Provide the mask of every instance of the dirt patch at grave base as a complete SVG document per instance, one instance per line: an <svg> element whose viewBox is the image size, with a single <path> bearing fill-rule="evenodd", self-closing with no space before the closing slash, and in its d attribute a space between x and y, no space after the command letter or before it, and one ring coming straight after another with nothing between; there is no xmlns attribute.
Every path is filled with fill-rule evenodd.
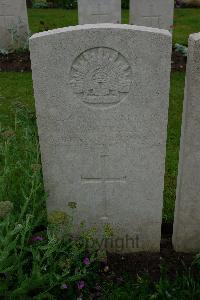
<svg viewBox="0 0 200 300"><path fill-rule="evenodd" d="M182 272L191 269L195 274L197 271L195 267L191 267L192 263L194 260L194 255L192 254L178 253L173 250L170 237L167 239L163 239L161 243L161 249L160 253L138 253L121 255L117 254L108 254L108 264L113 272L120 277L120 274L128 273L134 276L148 274L152 280L159 280L163 268L166 274L170 277L168 278L173 280L177 275L177 272Z"/></svg>
<svg viewBox="0 0 200 300"><path fill-rule="evenodd" d="M172 71L185 71L186 69L187 57L182 54L178 52L173 49L171 63Z"/></svg>
<svg viewBox="0 0 200 300"><path fill-rule="evenodd" d="M9 55L4 55L0 54L0 71L12 71L19 72L30 71L31 69L30 53L29 52L25 52L19 53L16 52L12 53L7 54Z"/></svg>
<svg viewBox="0 0 200 300"><path fill-rule="evenodd" d="M9 53L8 55L4 55L0 54L0 71L13 71L18 72L31 71L30 53L28 52L19 53L15 52L16 53ZM185 71L186 67L186 58L182 54L177 52L173 49L172 58L172 71Z"/></svg>
<svg viewBox="0 0 200 300"><path fill-rule="evenodd" d="M169 275L169 279L173 279L177 276L177 272L181 273L190 269L195 275L198 271L192 264L196 255L192 254L174 252L171 239L173 232L173 224L163 222L162 227L162 232L161 249L159 253L135 253L122 255L116 254L108 254L108 263L112 271L118 276L125 273L129 273L134 276L148 274L152 280L159 280L161 273L162 269L165 270L165 274Z"/></svg>

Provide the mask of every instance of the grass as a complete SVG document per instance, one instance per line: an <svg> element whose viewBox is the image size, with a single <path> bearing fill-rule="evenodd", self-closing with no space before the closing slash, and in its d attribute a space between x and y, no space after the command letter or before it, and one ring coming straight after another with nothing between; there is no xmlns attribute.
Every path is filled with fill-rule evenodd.
<svg viewBox="0 0 200 300"><path fill-rule="evenodd" d="M175 29L174 27L173 42L185 45L189 44L188 43L188 37L190 34L200 32L200 9L190 8L184 9L175 9L175 14L174 23Z"/></svg>
<svg viewBox="0 0 200 300"><path fill-rule="evenodd" d="M87 247L87 232L78 240L71 238L71 218L63 213L56 213L49 218L49 229L47 233L46 228L47 219L45 205L46 196L44 192L40 160L40 156L35 116L34 112L29 108L18 101L13 102L5 113L9 117L13 116L15 121L8 127L2 123L0 130L0 299L58 299L76 299L75 295L79 292L77 285L81 281L88 282L87 287L94 284L96 269L95 251L91 252ZM90 265L84 264L84 258L87 254ZM61 230L64 230L65 234L62 240L59 234ZM67 281L68 286L67 291L65 289ZM16 82L18 81L18 77L16 73ZM3 98L6 102L7 97ZM86 293L87 289L83 291Z"/></svg>
<svg viewBox="0 0 200 300"><path fill-rule="evenodd" d="M9 72L11 73L0 73L0 123L4 125L5 126L9 126L13 127L14 125L14 116L11 110L11 106L12 107L14 103L20 102L27 105L30 109L34 110L34 100L33 93L32 80L31 73L15 73Z"/></svg>
<svg viewBox="0 0 200 300"><path fill-rule="evenodd" d="M78 24L78 15L77 10L51 9L29 9L28 13L29 17L30 29L34 33L48 29L50 29L68 26L74 25ZM188 38L189 34L194 33L200 31L200 9L195 9L192 8L188 9L175 9L175 13L174 26L175 26L173 36L173 44L177 43L187 45L188 43ZM122 10L122 23L127 24L129 19L129 10Z"/></svg>
<svg viewBox="0 0 200 300"><path fill-rule="evenodd" d="M179 150L180 136L181 132L182 112L182 107L184 95L184 90L185 74L180 72L173 72L171 76L171 81L170 100L168 120L168 131L166 159L165 176L164 202L163 219L167 222L173 222L174 208L175 201L176 195L176 181L178 169Z"/></svg>
<svg viewBox="0 0 200 300"><path fill-rule="evenodd" d="M179 299L184 300L191 299L195 300L200 299L200 281L189 273L178 275L174 281L169 280L164 272L160 279L157 283L153 283L147 276L138 276L137 280L134 281L130 279L126 281L123 285L119 286L119 284L111 284L105 283L103 287L104 287L104 294L101 299L104 300L108 299L111 300L148 300L152 299L159 300L165 300L170 299L175 300Z"/></svg>

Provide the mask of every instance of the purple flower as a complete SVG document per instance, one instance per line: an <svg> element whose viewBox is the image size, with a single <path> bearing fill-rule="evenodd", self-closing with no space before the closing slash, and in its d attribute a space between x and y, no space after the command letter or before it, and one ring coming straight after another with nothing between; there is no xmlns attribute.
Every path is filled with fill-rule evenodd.
<svg viewBox="0 0 200 300"><path fill-rule="evenodd" d="M33 236L31 240L33 242L42 241L45 239L41 236Z"/></svg>
<svg viewBox="0 0 200 300"><path fill-rule="evenodd" d="M63 285L62 283L61 289L68 289L68 286L65 282Z"/></svg>
<svg viewBox="0 0 200 300"><path fill-rule="evenodd" d="M85 286L85 282L83 281L79 281L77 285L79 290L83 289Z"/></svg>
<svg viewBox="0 0 200 300"><path fill-rule="evenodd" d="M1 273L0 271L0 277L1 275L6 278L8 275L8 273L7 272L3 272Z"/></svg>
<svg viewBox="0 0 200 300"><path fill-rule="evenodd" d="M84 265L89 266L90 265L90 261L88 257L85 257L83 260Z"/></svg>
<svg viewBox="0 0 200 300"><path fill-rule="evenodd" d="M95 288L98 292L99 291L101 290L101 286L98 284L96 284Z"/></svg>

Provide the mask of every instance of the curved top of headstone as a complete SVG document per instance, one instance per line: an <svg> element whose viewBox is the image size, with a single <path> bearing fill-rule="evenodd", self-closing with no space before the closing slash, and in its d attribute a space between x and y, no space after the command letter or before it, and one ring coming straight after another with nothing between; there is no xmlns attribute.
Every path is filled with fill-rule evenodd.
<svg viewBox="0 0 200 300"><path fill-rule="evenodd" d="M196 41L200 40L200 32L198 33L194 33L189 36L189 39L192 40L196 40Z"/></svg>
<svg viewBox="0 0 200 300"><path fill-rule="evenodd" d="M164 29L160 29L148 27L132 25L122 24L102 23L100 24L89 24L73 26L65 27L42 32L34 34L30 39L31 40L37 38L48 36L52 35L78 31L85 30L107 29L126 30L137 31L155 33L163 35L170 36L171 38L171 35L169 31Z"/></svg>

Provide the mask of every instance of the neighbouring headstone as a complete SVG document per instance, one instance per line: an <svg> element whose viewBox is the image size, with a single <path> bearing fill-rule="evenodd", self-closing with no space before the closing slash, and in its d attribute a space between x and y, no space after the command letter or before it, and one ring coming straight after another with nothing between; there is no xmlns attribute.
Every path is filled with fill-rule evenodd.
<svg viewBox="0 0 200 300"><path fill-rule="evenodd" d="M29 34L28 21L26 4L26 0L0 0L0 49L19 48L24 47L24 46L28 40Z"/></svg>
<svg viewBox="0 0 200 300"><path fill-rule="evenodd" d="M103 227L114 233L112 240L101 240L99 243L111 251L130 252L139 251L159 251L161 231L166 139L170 74L171 50L171 35L168 31L127 25L103 24L71 27L35 34L30 40L30 46L37 115L43 167L45 186L49 196L47 203L49 213L61 210L69 213L68 203L75 202L77 206L74 216L75 225L85 220L87 226L96 227L98 234Z"/></svg>
<svg viewBox="0 0 200 300"><path fill-rule="evenodd" d="M176 251L187 252L200 252L200 123L199 119L200 107L200 33L190 35L189 43L187 69L185 95L183 117L181 144L177 190L177 194L175 214L173 240L173 244Z"/></svg>
<svg viewBox="0 0 200 300"><path fill-rule="evenodd" d="M78 0L78 8L79 24L86 24L105 23L121 23L121 0Z"/></svg>
<svg viewBox="0 0 200 300"><path fill-rule="evenodd" d="M130 0L130 23L133 24L143 26L159 28L164 29L171 31L172 31L173 26L174 4L174 0Z"/></svg>

